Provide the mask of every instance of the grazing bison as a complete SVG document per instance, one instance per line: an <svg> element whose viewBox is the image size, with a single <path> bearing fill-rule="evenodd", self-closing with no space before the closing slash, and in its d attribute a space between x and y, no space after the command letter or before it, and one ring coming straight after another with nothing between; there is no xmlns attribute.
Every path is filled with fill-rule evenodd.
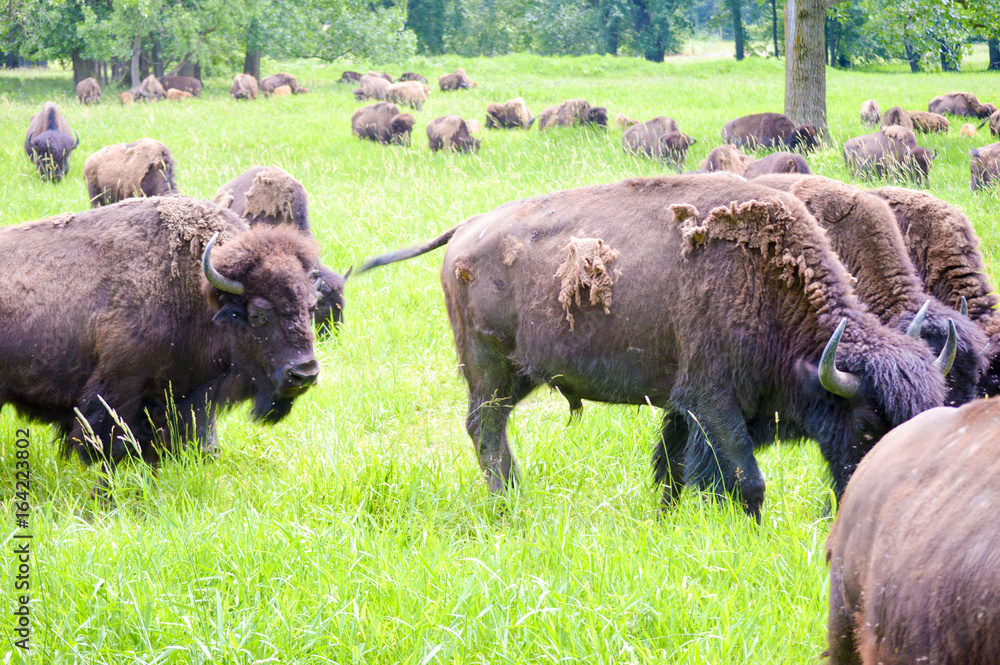
<svg viewBox="0 0 1000 665"><path fill-rule="evenodd" d="M594 125L607 129L607 111L605 107L593 107L585 99L570 99L561 104L548 107L538 116L539 129L543 130L554 126Z"/></svg>
<svg viewBox="0 0 1000 665"><path fill-rule="evenodd" d="M68 171L68 160L71 153L80 143L79 135L74 132L53 102L48 102L43 105L42 110L32 115L26 135L24 146L25 153L35 165L38 172L43 178L58 182ZM72 134L76 134L75 142Z"/></svg>
<svg viewBox="0 0 1000 665"><path fill-rule="evenodd" d="M754 182L790 193L804 203L829 236L833 248L851 275L857 280L855 290L862 303L886 326L925 340L937 355L952 344L956 345L955 362L948 375L947 405L961 405L977 397L977 388L988 363L982 352L990 341L977 325L928 293L910 257L893 212L884 200L852 186L825 177L781 174L757 178ZM951 339L953 330L958 339Z"/></svg>
<svg viewBox="0 0 1000 665"><path fill-rule="evenodd" d="M914 132L927 133L948 133L949 127L949 120L940 114L922 111L908 111L913 126L912 128Z"/></svg>
<svg viewBox="0 0 1000 665"><path fill-rule="evenodd" d="M969 318L979 324L990 341L990 345L983 351L990 365L980 383L979 396L989 396L1000 394L1000 310L995 309L999 300L987 275L983 257L978 248L980 243L971 223L960 209L925 192L895 187L885 187L871 191L888 203L894 214L908 253L915 266L927 292L953 309L960 310L964 299Z"/></svg>
<svg viewBox="0 0 1000 665"><path fill-rule="evenodd" d="M1000 467L997 451L1000 446L1000 400L980 400L958 408L939 408L928 411L888 433L865 458L846 489L838 515L826 543L826 559L830 566L828 653L830 665L866 664L901 665L914 663L985 665L1000 662L1000 567L996 553L1000 542L1000 494L995 490Z"/></svg>
<svg viewBox="0 0 1000 665"><path fill-rule="evenodd" d="M995 137L1000 137L1000 111L996 111L988 117L988 118L978 125L978 128L981 128L988 123L990 134Z"/></svg>
<svg viewBox="0 0 1000 665"><path fill-rule="evenodd" d="M387 98L389 83L382 78L368 74L362 76L357 87L353 92L357 101L362 101L366 99L386 100Z"/></svg>
<svg viewBox="0 0 1000 665"><path fill-rule="evenodd" d="M970 154L971 188L973 192L983 188L992 186L1000 180L1000 143L993 143L977 149L973 149Z"/></svg>
<svg viewBox="0 0 1000 665"><path fill-rule="evenodd" d="M76 86L76 95L80 104L88 104L99 103L101 98L101 88L97 80L93 77L89 77L79 82Z"/></svg>
<svg viewBox="0 0 1000 665"><path fill-rule="evenodd" d="M231 96L237 100L256 100L259 88L256 78L249 74L242 73L236 75L231 86L230 91Z"/></svg>
<svg viewBox="0 0 1000 665"><path fill-rule="evenodd" d="M438 77L439 86L441 91L448 91L460 89L467 89L479 86L478 84L470 79L463 68L458 68L452 73L443 75Z"/></svg>
<svg viewBox="0 0 1000 665"><path fill-rule="evenodd" d="M399 77L398 81L415 81L426 84L429 83L428 79L424 76L416 73L410 72L405 72Z"/></svg>
<svg viewBox="0 0 1000 665"><path fill-rule="evenodd" d="M626 153L641 154L666 162L679 170L683 169L687 151L697 140L680 131L678 124L674 119L664 116L659 116L641 124L634 125L625 130L622 137L623 148Z"/></svg>
<svg viewBox="0 0 1000 665"><path fill-rule="evenodd" d="M885 178L894 176L908 178L920 185L926 185L935 153L918 145L914 133L900 126L889 126L876 133L852 138L845 142L843 152L845 163L856 178L871 177Z"/></svg>
<svg viewBox="0 0 1000 665"><path fill-rule="evenodd" d="M336 82L340 84L349 83L356 83L360 81L362 74L358 72L352 71L344 71L341 78Z"/></svg>
<svg viewBox="0 0 1000 665"><path fill-rule="evenodd" d="M414 121L413 115L403 114L395 104L384 102L377 103L364 107L354 113L351 120L353 133L360 138L387 144L409 145Z"/></svg>
<svg viewBox="0 0 1000 665"><path fill-rule="evenodd" d="M860 117L861 123L870 126L879 126L882 118L882 114L878 104L873 98L862 103L860 109Z"/></svg>
<svg viewBox="0 0 1000 665"><path fill-rule="evenodd" d="M741 117L731 120L724 125L721 134L725 141L740 147L752 149L763 148L778 148L797 149L808 151L816 148L819 144L815 128L812 124L796 126L786 115L778 113L763 113Z"/></svg>
<svg viewBox="0 0 1000 665"><path fill-rule="evenodd" d="M431 92L430 86L416 81L406 81L402 82L390 84L386 90L386 100L395 103L402 105L406 105L419 111Z"/></svg>
<svg viewBox="0 0 1000 665"><path fill-rule="evenodd" d="M385 72L380 73L371 70L366 74L378 78L380 78L390 84L394 82L393 77Z"/></svg>
<svg viewBox="0 0 1000 665"><path fill-rule="evenodd" d="M185 91L173 88L172 88L167 91L166 97L168 101L180 101L185 99L189 99L195 97L192 93Z"/></svg>
<svg viewBox="0 0 1000 665"><path fill-rule="evenodd" d="M166 96L166 92L163 87L154 75L150 75L142 81L139 87L139 91L144 100L162 101Z"/></svg>
<svg viewBox="0 0 1000 665"><path fill-rule="evenodd" d="M913 122L910 113L898 106L894 106L886 111L882 117L882 127L900 126L912 131L914 130Z"/></svg>
<svg viewBox="0 0 1000 665"><path fill-rule="evenodd" d="M127 91L123 92L119 95L120 104L123 106L135 103L135 99L134 96L131 92Z"/></svg>
<svg viewBox="0 0 1000 665"><path fill-rule="evenodd" d="M260 92L266 96L273 94L279 87L288 86L292 94L304 94L308 93L308 89L301 86L294 75L281 72L264 77L260 82Z"/></svg>
<svg viewBox="0 0 1000 665"><path fill-rule="evenodd" d="M123 143L107 146L91 155L85 162L83 171L92 207L115 203L127 198L171 195L178 192L174 177L175 163L168 148L157 140L145 138L131 143Z"/></svg>
<svg viewBox="0 0 1000 665"><path fill-rule="evenodd" d="M428 125L426 130L431 151L446 150L465 152L477 152L481 145L481 141L473 136L473 130L465 120L459 116L454 114L449 115L435 119Z"/></svg>
<svg viewBox="0 0 1000 665"><path fill-rule="evenodd" d="M529 129L535 120L522 97L517 97L502 104L492 103L487 106L485 125L487 129L497 128L502 129Z"/></svg>
<svg viewBox="0 0 1000 665"><path fill-rule="evenodd" d="M422 246L398 251L367 261L360 271L413 257L448 244L441 275L460 364L469 387L468 431L491 490L499 493L520 475L506 436L506 422L514 406L541 384L554 386L576 410L584 400L657 406L665 410L661 435L654 448L654 474L664 487L664 506L672 505L686 483L738 498L747 512L759 518L765 483L752 451L779 438L811 438L819 442L839 496L858 462L886 431L922 411L941 404L946 393L941 367L925 344L880 324L855 297L849 276L830 247L826 233L796 197L737 178L708 174L625 180L516 201L470 219Z"/></svg>
<svg viewBox="0 0 1000 665"><path fill-rule="evenodd" d="M75 450L84 462L100 461L110 469L128 455L155 462L180 441L194 437L207 449L214 446L216 412L252 398L254 417L270 424L280 421L319 375L309 314L316 300L314 267L318 258L315 240L291 227L248 228L236 215L213 204L180 197L129 199L116 205L25 223L0 230L0 292L18 295L0 300L0 405L9 404L29 418L54 424L67 454ZM217 236L223 243L212 251Z"/></svg>
<svg viewBox="0 0 1000 665"><path fill-rule="evenodd" d="M730 144L724 144L713 149L699 165L699 172L707 173L712 172L730 172L742 176L745 172L748 165L754 161L753 157L745 154L736 147Z"/></svg>
<svg viewBox="0 0 1000 665"><path fill-rule="evenodd" d="M200 80L194 77L182 76L162 76L159 80L162 87L167 91L168 96L171 89L182 91L196 97L200 97L202 90L202 84Z"/></svg>
<svg viewBox="0 0 1000 665"><path fill-rule="evenodd" d="M987 118L999 109L991 103L981 104L975 95L967 92L953 92L933 98L928 106L928 110L934 113L968 117Z"/></svg>
<svg viewBox="0 0 1000 665"><path fill-rule="evenodd" d="M800 154L787 152L776 152L751 162L747 167L743 175L749 180L763 175L774 174L795 173L808 175L812 173L806 161Z"/></svg>
<svg viewBox="0 0 1000 665"><path fill-rule="evenodd" d="M307 194L303 184L279 167L258 167L250 169L217 190L212 202L229 209L252 226L263 225L271 226L290 225L311 236L308 214ZM313 316L315 325L322 331L332 330L343 321L345 278L320 263L316 263L318 277L316 285L320 293Z"/></svg>

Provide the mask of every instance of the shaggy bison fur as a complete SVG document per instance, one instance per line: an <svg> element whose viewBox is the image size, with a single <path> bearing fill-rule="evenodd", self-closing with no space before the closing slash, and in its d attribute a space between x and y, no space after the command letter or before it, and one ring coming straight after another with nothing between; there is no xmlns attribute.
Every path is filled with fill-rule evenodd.
<svg viewBox="0 0 1000 665"><path fill-rule="evenodd" d="M92 77L84 79L77 84L75 89L79 104L90 104L99 103L101 98L101 88L97 80Z"/></svg>
<svg viewBox="0 0 1000 665"><path fill-rule="evenodd" d="M174 174L176 166L168 147L153 139L145 138L128 144L123 143L107 146L91 155L85 162L83 170L92 207L115 203L127 198L171 195L178 192Z"/></svg>
<svg viewBox="0 0 1000 665"><path fill-rule="evenodd" d="M353 71L344 71L340 79L336 82L342 84L347 83L358 83L362 75L361 73Z"/></svg>
<svg viewBox="0 0 1000 665"><path fill-rule="evenodd" d="M914 130L913 121L909 112L898 106L894 106L886 111L882 117L882 127L900 126L912 131Z"/></svg>
<svg viewBox="0 0 1000 665"><path fill-rule="evenodd" d="M990 134L994 137L1000 137L1000 111L996 111L992 114L977 127L982 128L983 126L988 124Z"/></svg>
<svg viewBox="0 0 1000 665"><path fill-rule="evenodd" d="M369 74L365 74L360 79L357 88L353 91L356 101L362 101L368 99L383 100L387 100L388 89L390 84L383 78Z"/></svg>
<svg viewBox="0 0 1000 665"><path fill-rule="evenodd" d="M644 123L631 126L624 131L622 138L623 149L626 153L640 154L663 161L679 170L683 169L687 151L697 140L680 131L678 124L674 119L664 116L658 116Z"/></svg>
<svg viewBox="0 0 1000 665"><path fill-rule="evenodd" d="M142 81L139 87L142 99L146 100L161 101L166 98L166 92L155 75L150 75Z"/></svg>
<svg viewBox="0 0 1000 665"><path fill-rule="evenodd" d="M43 105L42 110L32 115L26 135L24 146L25 153L35 165L37 171L43 178L53 181L60 181L68 171L68 160L71 153L79 145L80 139L77 133L74 141L74 133L54 102L48 102Z"/></svg>
<svg viewBox="0 0 1000 665"><path fill-rule="evenodd" d="M281 72L264 77L260 82L260 90L263 95L268 96L274 93L276 89L282 86L288 86L293 94L307 94L308 90L300 85L295 76L282 72Z"/></svg>
<svg viewBox="0 0 1000 665"><path fill-rule="evenodd" d="M928 110L934 113L968 117L987 118L999 109L991 103L981 104L975 94L964 92L952 92L932 98L928 106Z"/></svg>
<svg viewBox="0 0 1000 665"><path fill-rule="evenodd" d="M502 104L492 103L487 106L486 113L485 126L488 130L494 128L503 129L529 129L535 120L522 97L517 97Z"/></svg>
<svg viewBox="0 0 1000 665"><path fill-rule="evenodd" d="M948 133L949 127L949 120L940 114L922 111L908 111L912 123L914 132L925 133L940 133L944 134Z"/></svg>
<svg viewBox="0 0 1000 665"><path fill-rule="evenodd" d="M995 185L1000 179L1000 143L995 143L974 149L970 152L971 189L974 191Z"/></svg>
<svg viewBox="0 0 1000 665"><path fill-rule="evenodd" d="M786 115L779 113L762 113L741 117L731 120L724 125L721 134L725 141L743 148L755 149L762 148L783 148L793 150L809 151L817 147L819 142L814 125L809 124L796 126Z"/></svg>
<svg viewBox="0 0 1000 665"><path fill-rule="evenodd" d="M860 109L860 119L862 124L875 127L880 125L882 117L880 108L876 100L871 99L862 103Z"/></svg>
<svg viewBox="0 0 1000 665"><path fill-rule="evenodd" d="M410 72L406 72L401 74L398 81L415 81L426 84L429 83L428 79L424 76L416 73Z"/></svg>
<svg viewBox="0 0 1000 665"><path fill-rule="evenodd" d="M188 93L193 96L200 97L202 90L202 84L200 80L194 77L184 76L170 75L161 77L159 81L161 85L167 92L168 96L171 89L177 90Z"/></svg>
<svg viewBox="0 0 1000 665"><path fill-rule="evenodd" d="M935 153L918 145L914 133L900 126L889 126L876 133L852 138L845 142L843 152L846 165L856 177L876 177L880 178L899 177L911 179L919 185L926 185Z"/></svg>
<svg viewBox="0 0 1000 665"><path fill-rule="evenodd" d="M763 175L788 173L811 174L811 170L803 156L797 153L783 152L777 152L752 161L747 167L743 175L749 180Z"/></svg>
<svg viewBox="0 0 1000 665"><path fill-rule="evenodd" d="M256 100L258 95L259 87L256 78L249 74L242 73L236 75L231 86L230 91L231 96L237 100Z"/></svg>
<svg viewBox="0 0 1000 665"><path fill-rule="evenodd" d="M452 73L443 75L438 77L439 86L441 91L450 91L460 89L467 89L479 86L478 84L470 79L464 68L458 68Z"/></svg>
<svg viewBox="0 0 1000 665"><path fill-rule="evenodd" d="M593 107L584 99L570 99L561 104L548 107L538 116L538 123L540 131L555 126L594 125L607 129L607 111L605 107Z"/></svg>
<svg viewBox="0 0 1000 665"><path fill-rule="evenodd" d="M399 107L389 102L378 102L355 111L352 117L352 132L360 138L387 144L409 145L414 121L413 115L401 113Z"/></svg>
<svg viewBox="0 0 1000 665"><path fill-rule="evenodd" d="M451 114L435 119L429 123L426 130L431 151L448 150L462 152L477 152L481 145L481 141L473 136L473 131L465 120L457 115Z"/></svg>
<svg viewBox="0 0 1000 665"><path fill-rule="evenodd" d="M386 91L386 97L387 101L398 104L408 106L416 110L420 110L431 92L430 86L416 81L406 81L390 84Z"/></svg>
<svg viewBox="0 0 1000 665"><path fill-rule="evenodd" d="M699 165L699 172L707 173L712 172L730 172L742 176L745 172L748 165L754 161L753 157L744 153L735 146L730 144L724 144L713 149Z"/></svg>

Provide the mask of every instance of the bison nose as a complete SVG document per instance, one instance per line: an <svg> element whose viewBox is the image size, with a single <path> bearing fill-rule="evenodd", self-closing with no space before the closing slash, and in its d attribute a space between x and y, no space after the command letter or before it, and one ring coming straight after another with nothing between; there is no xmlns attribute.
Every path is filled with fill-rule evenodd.
<svg viewBox="0 0 1000 665"><path fill-rule="evenodd" d="M284 369L283 376L283 386L289 388L307 388L316 382L319 372L319 363L314 359L310 359L309 361L289 366Z"/></svg>

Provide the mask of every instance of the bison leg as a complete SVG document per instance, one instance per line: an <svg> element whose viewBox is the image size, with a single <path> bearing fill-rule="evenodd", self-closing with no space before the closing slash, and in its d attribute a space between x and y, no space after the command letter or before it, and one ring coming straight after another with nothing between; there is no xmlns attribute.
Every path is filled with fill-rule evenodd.
<svg viewBox="0 0 1000 665"><path fill-rule="evenodd" d="M831 567L828 629L828 643L829 647L826 653L830 665L861 665L863 661L858 651L858 644L855 632L855 616L850 604L845 596L843 582L843 576L839 564L834 563Z"/></svg>
<svg viewBox="0 0 1000 665"><path fill-rule="evenodd" d="M653 456L653 465L654 481L664 485L661 508L666 511L675 504L684 486L684 454L689 433L685 416L679 412L668 411L664 413L659 442L654 445Z"/></svg>
<svg viewBox="0 0 1000 665"><path fill-rule="evenodd" d="M481 380L475 387L470 384L470 396L466 427L475 447L480 466L484 473L491 493L503 493L508 485L516 486L520 478L519 467L510 447L507 435L507 421L514 406L531 392L537 385L527 377L517 374L513 367L494 381Z"/></svg>

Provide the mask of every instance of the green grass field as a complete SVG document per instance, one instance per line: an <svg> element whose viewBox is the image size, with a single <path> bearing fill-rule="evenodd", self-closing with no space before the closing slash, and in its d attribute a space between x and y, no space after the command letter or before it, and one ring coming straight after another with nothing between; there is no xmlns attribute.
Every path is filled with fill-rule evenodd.
<svg viewBox="0 0 1000 665"><path fill-rule="evenodd" d="M242 407L221 419L219 460L183 453L155 474L138 464L118 469L119 507L106 511L86 500L97 471L60 457L49 428L19 420L9 408L0 417L0 533L4 534L0 588L3 663L576 663L815 663L825 647L826 570L823 546L829 527L826 472L816 446L778 443L757 455L769 485L760 528L730 504L719 507L689 491L677 510L660 520L648 460L659 415L649 409L588 404L581 419L569 424L565 399L541 389L516 409L510 434L524 471L523 487L503 512L485 490L464 426L466 399L439 286L441 251L348 280L346 324L335 338L317 343L322 383L299 399L290 417L274 428L255 425ZM201 100L120 107L112 90L98 107L77 105L68 71L0 71L0 226L89 207L81 168L86 157L107 144L152 136L172 148L183 193L203 198L252 165L278 164L302 181L310 194L311 218L326 264L341 271L377 254L435 236L464 219L512 200L558 190L665 172L661 165L622 154L620 130L484 131L479 155L431 154L423 131L430 120L451 111L482 122L486 104L522 95L533 111L576 96L639 119L668 114L698 140L686 160L690 170L720 141L719 130L733 116L783 109L784 65L763 60L678 59L662 64L606 57L552 59L514 56L489 59L425 58L387 69L435 76L463 65L480 86L475 90L433 94L417 118L413 146L393 148L362 142L351 136L352 87L335 84L346 65L266 62L263 73L290 70L312 93L239 104L228 97L229 78L208 79ZM817 173L850 182L839 149L844 139L864 133L857 110L864 99L916 109L941 92L967 89L990 101L1000 101L1000 74L919 74L829 71L827 104L834 144L808 158ZM999 193L970 193L967 152L992 138L961 139L955 125L949 135L920 138L941 153L930 176L930 192L964 209L979 232L988 264L997 266ZM16 602L15 431L28 426L31 434L31 652L11 649ZM66 181L41 182L22 150L28 119L47 100L55 100L82 138Z"/></svg>

